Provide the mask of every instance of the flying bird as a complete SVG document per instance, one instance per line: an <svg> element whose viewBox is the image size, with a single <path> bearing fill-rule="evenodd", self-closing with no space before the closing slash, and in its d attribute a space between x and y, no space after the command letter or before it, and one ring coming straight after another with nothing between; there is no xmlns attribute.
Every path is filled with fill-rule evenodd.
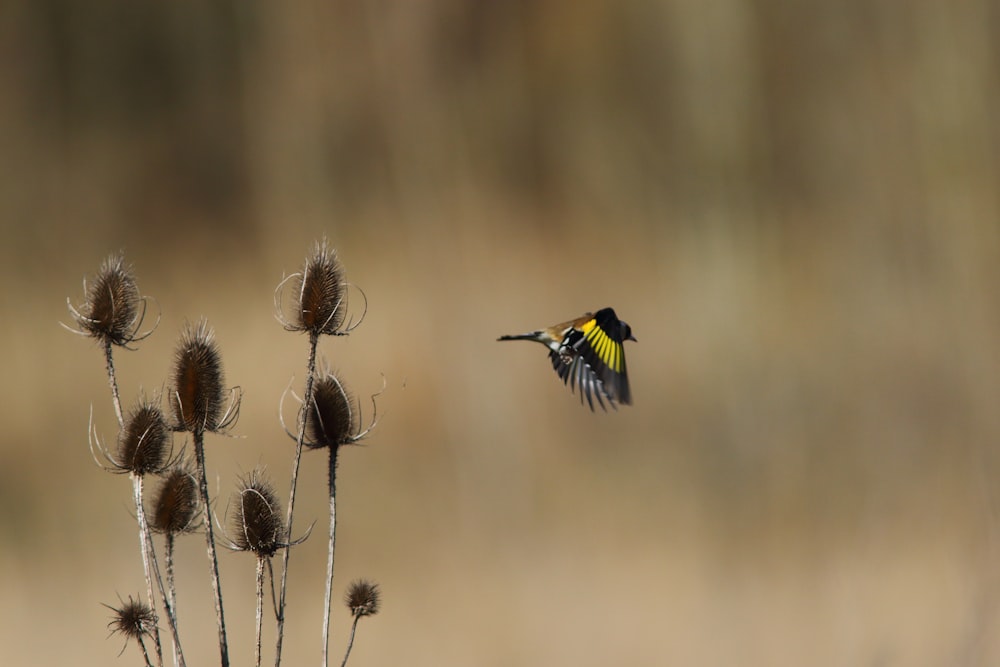
<svg viewBox="0 0 1000 667"><path fill-rule="evenodd" d="M581 404L585 396L590 409L594 410L594 396L602 409L606 410L605 401L617 410L616 403L628 405L632 403L623 346L625 340L636 341L628 324L619 319L612 308L604 308L594 313L587 313L575 319L531 332L522 334L501 336L498 340L529 340L538 342L548 347L550 360L559 377L567 384L574 393L579 385Z"/></svg>

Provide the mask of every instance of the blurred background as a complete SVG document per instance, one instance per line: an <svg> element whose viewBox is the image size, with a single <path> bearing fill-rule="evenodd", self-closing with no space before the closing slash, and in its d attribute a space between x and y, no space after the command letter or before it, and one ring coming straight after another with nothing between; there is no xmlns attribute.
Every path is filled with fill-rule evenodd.
<svg viewBox="0 0 1000 667"><path fill-rule="evenodd" d="M0 387L0 661L4 664L139 664L139 651L107 633L108 605L144 589L127 478L100 472L87 451L88 414L109 443L117 434L99 347L58 327L105 256L122 249L162 316L155 334L117 357L123 400L162 388L183 323L206 317L216 330L228 382L246 393L234 437L209 437L207 465L222 516L238 476L264 464L285 499L292 449L277 419L282 392L302 389L307 340L273 318L273 290L323 235L338 249L350 280L367 294L367 316L350 337L322 341L319 355L340 371L369 417L369 396L381 388L378 425L362 446L341 454L335 596L361 575L382 584L384 611L360 625L352 665L991 665L1000 662L1000 188L1000 9L987 0L888 2L538 0L499 2L163 2L35 0L0 5L0 328L6 379ZM593 415L558 381L540 345L495 343L499 334L527 331L609 305L631 324L639 342L626 347L636 405ZM316 521L315 535L293 553L285 656L289 666L318 661L326 542L325 455L305 453L295 532ZM179 545L180 624L190 665L218 664L204 541L195 535ZM221 554L233 664L249 664L253 654L253 557ZM347 609L337 606L332 654L340 660L350 626ZM272 659L274 629L266 626L265 663Z"/></svg>

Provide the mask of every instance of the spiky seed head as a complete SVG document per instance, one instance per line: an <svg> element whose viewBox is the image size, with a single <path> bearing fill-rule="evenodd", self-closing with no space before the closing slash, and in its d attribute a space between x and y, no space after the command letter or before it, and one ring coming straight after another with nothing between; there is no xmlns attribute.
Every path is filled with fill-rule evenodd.
<svg viewBox="0 0 1000 667"><path fill-rule="evenodd" d="M160 407L154 401L149 401L143 397L129 411L118 439L117 466L123 470L139 475L161 472L167 465L171 449L170 445L171 433Z"/></svg>
<svg viewBox="0 0 1000 667"><path fill-rule="evenodd" d="M177 429L189 432L218 430L222 425L225 396L221 356L214 339L214 333L204 319L195 325L188 324L183 331L176 350L172 381L172 389L169 395L171 408Z"/></svg>
<svg viewBox="0 0 1000 667"><path fill-rule="evenodd" d="M109 257L103 262L96 277L86 285L85 301L77 308L70 308L76 322L81 331L105 343L124 346L135 340L144 314L143 301L130 266L126 265L123 255L117 254Z"/></svg>
<svg viewBox="0 0 1000 667"><path fill-rule="evenodd" d="M190 470L182 466L172 468L165 477L154 498L153 510L150 514L150 524L154 531L164 534L174 535L191 531L197 524L198 515L201 508L196 480Z"/></svg>
<svg viewBox="0 0 1000 667"><path fill-rule="evenodd" d="M350 610L353 616L358 617L378 614L381 598L381 593L378 584L364 579L359 579L351 583L345 596L345 603Z"/></svg>
<svg viewBox="0 0 1000 667"><path fill-rule="evenodd" d="M157 618L152 608L143 601L135 599L130 595L127 601L123 601L120 607L105 605L115 613L108 625L113 634L122 634L128 639L140 640L145 636L151 635L156 628Z"/></svg>
<svg viewBox="0 0 1000 667"><path fill-rule="evenodd" d="M240 481L233 503L235 508L232 519L233 543L238 550L254 552L258 557L271 557L285 542L285 532L279 503L274 489L264 476L261 470L254 470Z"/></svg>
<svg viewBox="0 0 1000 667"><path fill-rule="evenodd" d="M294 328L316 335L324 334L331 335L339 334L346 318L347 302L343 270L335 251L325 239L316 243L311 255L307 259L297 283L297 297Z"/></svg>
<svg viewBox="0 0 1000 667"><path fill-rule="evenodd" d="M351 399L341 382L334 373L328 372L314 382L312 401L306 412L306 427L308 438L307 445L314 448L335 447L353 442L358 427L356 413L353 408Z"/></svg>

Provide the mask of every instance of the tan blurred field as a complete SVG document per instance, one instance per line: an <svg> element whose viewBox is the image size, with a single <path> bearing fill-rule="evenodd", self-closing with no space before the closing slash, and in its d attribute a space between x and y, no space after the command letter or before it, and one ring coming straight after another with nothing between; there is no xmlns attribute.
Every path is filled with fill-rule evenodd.
<svg viewBox="0 0 1000 667"><path fill-rule="evenodd" d="M371 438L341 455L336 596L356 577L375 578L385 591L383 612L361 623L351 665L906 665L996 665L1000 651L1000 10L985 0L890 2L520 2L70 3L47 1L0 6L0 308L0 344L7 368L0 393L0 663L7 665L140 665L138 650L108 636L106 604L144 589L127 479L98 471L87 452L88 412L105 438L115 437L100 349L57 326L105 256L122 248L163 316L155 335L117 359L124 398L162 387L183 322L206 316L219 336L228 381L246 392L235 438L209 438L208 463L221 515L238 475L265 464L285 498L292 450L278 420L279 399L288 385L301 392L307 339L284 331L273 316L273 289L325 234L370 303L364 323L350 337L322 341L320 352L363 400L387 383ZM631 324L639 341L627 348L635 406L592 415L557 381L540 346L493 341L607 305ZM285 665L318 663L325 546L325 457L306 453L296 527L317 521L315 535L293 553ZM190 665L218 664L203 540L180 543L180 624ZM252 664L253 558L224 552L221 565L234 664ZM333 656L343 655L350 615L341 605L334 616Z"/></svg>

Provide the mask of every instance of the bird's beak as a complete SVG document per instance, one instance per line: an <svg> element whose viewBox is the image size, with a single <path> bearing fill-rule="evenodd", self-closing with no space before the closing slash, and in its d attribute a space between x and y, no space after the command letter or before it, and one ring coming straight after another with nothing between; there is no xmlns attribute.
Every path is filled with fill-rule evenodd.
<svg viewBox="0 0 1000 667"><path fill-rule="evenodd" d="M629 335L627 339L632 341L637 342L637 340L633 335Z"/></svg>

